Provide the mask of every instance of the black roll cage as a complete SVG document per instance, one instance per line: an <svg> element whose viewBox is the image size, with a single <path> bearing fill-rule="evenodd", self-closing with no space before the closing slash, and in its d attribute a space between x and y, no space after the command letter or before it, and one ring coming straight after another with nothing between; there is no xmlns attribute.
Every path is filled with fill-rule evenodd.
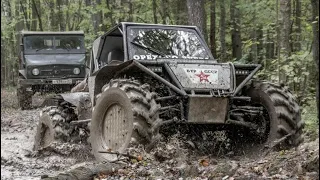
<svg viewBox="0 0 320 180"><path fill-rule="evenodd" d="M185 91L179 84L175 76L171 74L168 65L170 63L202 64L219 64L213 57L209 49L202 36L198 28L194 26L184 26L166 25L152 24L130 23L124 22L115 26L105 34L101 36L101 38L97 54L97 58L93 59L94 63L97 63L101 55L104 46L107 42L105 40L106 36L113 36L122 37L123 42L124 58L124 62L116 66L112 65L108 65L99 69L91 74L91 76L96 76L95 81L96 86L98 86L94 88L94 94L98 94L103 85L115 76L134 67L135 67L146 73L151 76L165 84L178 94L182 96L187 96ZM124 28L126 30L130 26L138 26L142 28L162 27L179 28L186 28L195 30L198 37L206 49L210 58L212 59L207 60L193 60L179 59L171 60L159 59L150 61L140 60L128 60L128 50L127 33L123 33ZM235 98L240 91L250 80L257 72L261 68L261 64L236 64L230 63L234 68L231 72L231 76L235 77L237 70L248 70L248 74L244 77L240 84L234 87L234 91L230 92L227 96ZM166 80L145 66L149 66L153 65L161 67L168 73L174 84ZM95 104L95 99L93 99L93 104ZM232 78L234 82L237 80Z"/></svg>

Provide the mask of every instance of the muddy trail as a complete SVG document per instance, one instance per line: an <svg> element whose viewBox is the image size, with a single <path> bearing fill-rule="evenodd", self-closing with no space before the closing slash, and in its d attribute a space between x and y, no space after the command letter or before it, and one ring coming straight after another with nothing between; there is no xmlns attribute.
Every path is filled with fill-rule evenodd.
<svg viewBox="0 0 320 180"><path fill-rule="evenodd" d="M69 168L73 168L72 166L85 161L87 162L92 160L91 156L82 157L80 158L72 155L68 156L62 156L56 153L50 152L41 156L34 157L32 150L36 128L39 116L39 110L36 106L35 109L22 111L18 109L14 92L5 92L1 91L1 179L40 179L41 175L46 174L53 175L61 171L68 170ZM33 98L33 104L38 107L41 104L43 97L41 96L37 96Z"/></svg>
<svg viewBox="0 0 320 180"><path fill-rule="evenodd" d="M149 153L145 152L142 147L129 150L131 156L118 156L121 158L114 164L103 164L109 168L109 171L100 172L94 169L95 174L89 179L226 179L319 179L319 138L314 139L307 136L305 142L296 148L284 151L271 152L264 156L261 152L253 152L249 155L237 155L229 152L219 156L215 153L199 151L191 141L187 141L182 135L175 135L166 141L158 143L154 149ZM17 108L15 96L14 92L1 91L1 179L57 179L63 175L69 174L74 178L80 174L72 174L74 169L79 168L94 168L95 161L87 150L81 152L81 147L73 144L66 153L52 152L45 152L37 156L32 152L32 148L39 114L39 109L28 110L22 111ZM37 106L44 97L36 96L33 103Z"/></svg>

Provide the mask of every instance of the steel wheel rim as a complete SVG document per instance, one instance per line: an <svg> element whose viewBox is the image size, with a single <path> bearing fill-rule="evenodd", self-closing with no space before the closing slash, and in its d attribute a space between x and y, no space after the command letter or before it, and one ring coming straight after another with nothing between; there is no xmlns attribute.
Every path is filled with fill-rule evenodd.
<svg viewBox="0 0 320 180"><path fill-rule="evenodd" d="M101 128L102 128L102 132L101 134L104 147L104 148L114 150L121 150L126 142L127 137L129 133L128 129L128 125L127 116L125 110L121 104L117 103L112 103L107 109L104 116Z"/></svg>

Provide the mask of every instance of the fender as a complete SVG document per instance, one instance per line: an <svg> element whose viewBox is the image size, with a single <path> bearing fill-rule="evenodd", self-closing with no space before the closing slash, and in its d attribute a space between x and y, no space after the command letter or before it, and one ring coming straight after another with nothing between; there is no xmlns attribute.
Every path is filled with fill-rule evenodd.
<svg viewBox="0 0 320 180"><path fill-rule="evenodd" d="M89 88L89 91L91 95L91 99L94 107L95 103L95 96L101 92L102 87L112 79L116 74L118 72L133 64L133 62L131 59L130 61L126 61L122 63L116 64L109 64L103 67L89 76L88 82L88 86L94 88Z"/></svg>
<svg viewBox="0 0 320 180"><path fill-rule="evenodd" d="M26 77L27 79L26 72L25 70L19 70L19 75L23 76L26 80Z"/></svg>
<svg viewBox="0 0 320 180"><path fill-rule="evenodd" d="M78 116L78 120L80 120L91 119L92 109L92 104L90 98L89 92L76 92L74 93L67 93L56 95L53 97L48 98L42 103L42 107L49 106L55 106L60 102L64 101L68 102L74 106L76 107L76 113Z"/></svg>

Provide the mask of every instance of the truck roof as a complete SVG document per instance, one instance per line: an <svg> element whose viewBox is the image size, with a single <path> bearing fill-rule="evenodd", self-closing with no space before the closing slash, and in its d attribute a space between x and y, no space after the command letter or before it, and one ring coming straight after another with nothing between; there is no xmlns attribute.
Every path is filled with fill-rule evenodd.
<svg viewBox="0 0 320 180"><path fill-rule="evenodd" d="M158 24L144 23L126 22L120 22L116 25L115 25L112 27L106 32L101 36L99 36L99 38L102 37L109 35L116 35L120 34L122 30L118 31L114 31L120 27L127 26L133 26L131 25L138 26L142 26L164 27L181 28L196 29L198 32L199 30L197 26L183 25L174 25Z"/></svg>
<svg viewBox="0 0 320 180"><path fill-rule="evenodd" d="M159 26L166 27L177 27L192 28L197 28L196 26L184 25L174 25L160 24L144 23L127 22L126 22L121 22L117 25L122 24L127 25L131 25L146 26L156 26L161 27Z"/></svg>
<svg viewBox="0 0 320 180"><path fill-rule="evenodd" d="M84 35L84 31L20 31L21 35Z"/></svg>

